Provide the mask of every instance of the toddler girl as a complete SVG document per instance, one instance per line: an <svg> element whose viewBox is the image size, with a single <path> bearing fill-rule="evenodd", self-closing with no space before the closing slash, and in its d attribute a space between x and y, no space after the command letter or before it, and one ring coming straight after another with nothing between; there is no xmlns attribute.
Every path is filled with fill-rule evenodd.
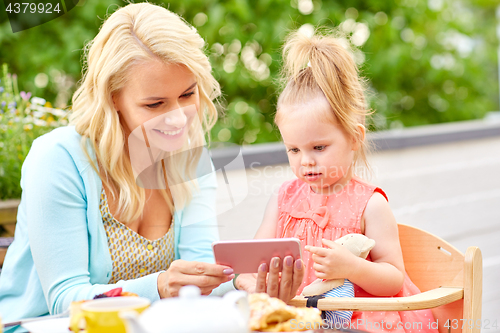
<svg viewBox="0 0 500 333"><path fill-rule="evenodd" d="M357 68L350 54L343 46L340 39L330 36L315 36L309 38L297 32L290 35L284 47L284 68L283 73L286 85L279 98L275 120L286 147L290 165L297 178L282 185L277 196L271 198L266 211L263 222L255 238L297 237L302 241L305 276L297 294L306 286L317 278L326 279L346 278L353 283L355 296L361 297L380 296L407 296L420 292L405 273L398 235L397 224L387 201L387 197L382 190L356 176L355 167L362 162L366 167L365 118L368 112ZM406 312L354 312L350 327L371 331L418 332L431 331L428 324L434 319L430 310ZM377 243L367 259L361 259L333 241L349 233L362 233Z"/></svg>

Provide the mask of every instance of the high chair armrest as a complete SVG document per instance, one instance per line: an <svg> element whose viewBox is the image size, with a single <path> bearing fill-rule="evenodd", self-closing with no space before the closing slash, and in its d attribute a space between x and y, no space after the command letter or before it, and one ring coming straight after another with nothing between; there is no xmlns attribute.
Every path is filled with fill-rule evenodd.
<svg viewBox="0 0 500 333"><path fill-rule="evenodd" d="M391 298L379 297L356 297L352 298L346 297L332 297L319 299L317 308L321 310L340 310L363 311L399 311L416 310L433 308L456 301L464 297L464 289L457 287L441 287L415 295L404 297L395 297ZM298 307L305 307L307 300L304 296L296 296L287 304Z"/></svg>

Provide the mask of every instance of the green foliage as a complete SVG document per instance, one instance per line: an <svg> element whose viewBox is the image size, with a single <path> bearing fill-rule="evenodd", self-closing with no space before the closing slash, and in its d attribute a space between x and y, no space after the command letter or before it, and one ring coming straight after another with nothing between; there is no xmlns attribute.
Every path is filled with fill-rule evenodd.
<svg viewBox="0 0 500 333"><path fill-rule="evenodd" d="M56 127L66 124L66 111L51 108L51 104L40 98L34 96L30 101L31 94L23 91L19 91L17 83L17 76L9 74L7 66L5 64L1 67L0 74L0 192L0 199L19 198L21 195L20 180L22 164L26 157L34 139Z"/></svg>
<svg viewBox="0 0 500 333"><path fill-rule="evenodd" d="M495 33L495 2L405 0L393 2L375 0L351 1L312 1L312 8L307 8L308 1L301 0L283 1L228 1L223 3L213 1L195 1L171 4L170 9L181 14L196 26L209 45L214 69L226 95L227 110L213 131L213 137L224 141L231 134L229 141L240 143L275 141L280 137L272 125L278 91L275 82L281 59L280 47L287 32L307 24L332 28L339 27L359 49L353 55L367 80L370 105L375 112L371 120L372 130L481 118L489 111L498 109L498 86L496 49L498 42ZM270 77L262 80L254 71L255 60L246 61L245 47L252 47L258 60L268 64ZM203 24L202 14L206 14L207 21Z"/></svg>
<svg viewBox="0 0 500 333"><path fill-rule="evenodd" d="M222 85L226 111L212 131L213 141L228 141L240 144L276 141L280 137L273 124L277 92L276 79L281 60L280 48L287 32L307 24L341 28L360 49L354 55L369 86L370 106L376 111L372 119L372 130L480 118L487 112L498 109L498 86L496 50L498 43L495 33L496 22L495 15L496 1L450 0L398 0L394 1L372 0L226 0L174 0L163 4L194 25L205 39L216 77ZM81 56L84 43L92 39L106 15L126 3L115 0L99 1L88 1L58 19L16 34L11 33L1 2L0 15L0 59L10 64L27 91L56 102L56 106L65 107L81 75Z"/></svg>

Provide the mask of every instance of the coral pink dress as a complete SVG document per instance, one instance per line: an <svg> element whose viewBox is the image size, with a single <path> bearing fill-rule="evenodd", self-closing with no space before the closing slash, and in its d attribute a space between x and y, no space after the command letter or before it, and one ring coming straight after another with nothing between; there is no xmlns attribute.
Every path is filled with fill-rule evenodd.
<svg viewBox="0 0 500 333"><path fill-rule="evenodd" d="M308 184L298 179L285 182L280 188L278 199L279 217L276 238L294 237L301 240L304 261L306 269L303 283L296 294L301 294L303 288L316 279L310 252L304 250L305 245L322 247L321 238L335 240L349 233L361 233L361 219L368 201L375 191L388 198L382 190L354 176L350 181L340 192L330 195L324 195L313 192ZM374 332L422 333L427 332L437 333L431 324L435 321L430 310L396 312L392 311L382 312L354 312L351 321L351 328ZM403 287L395 297L407 296L420 293L419 289L412 283L406 273ZM375 297L354 284L355 297Z"/></svg>

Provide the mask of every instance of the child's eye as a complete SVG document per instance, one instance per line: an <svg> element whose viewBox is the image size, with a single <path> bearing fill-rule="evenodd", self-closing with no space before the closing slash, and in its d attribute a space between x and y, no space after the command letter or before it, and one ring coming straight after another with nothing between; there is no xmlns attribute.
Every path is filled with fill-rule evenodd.
<svg viewBox="0 0 500 333"><path fill-rule="evenodd" d="M158 107L162 104L164 103L160 101L160 102L155 103L146 105L146 107L151 108L153 109Z"/></svg>
<svg viewBox="0 0 500 333"><path fill-rule="evenodd" d="M291 148L286 152L296 153L300 150L297 148Z"/></svg>
<svg viewBox="0 0 500 333"><path fill-rule="evenodd" d="M326 146L325 145L321 145L319 146L315 146L314 149L320 151L322 151L326 149Z"/></svg>

